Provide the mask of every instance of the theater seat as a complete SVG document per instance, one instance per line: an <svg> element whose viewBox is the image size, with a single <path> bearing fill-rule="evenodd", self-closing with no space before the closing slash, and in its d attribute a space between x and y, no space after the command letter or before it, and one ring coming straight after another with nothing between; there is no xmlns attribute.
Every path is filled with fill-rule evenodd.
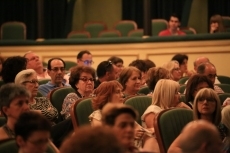
<svg viewBox="0 0 230 153"><path fill-rule="evenodd" d="M16 21L12 22L6 22L1 25L1 39L8 40L25 40L26 38L26 26L23 22L19 22Z"/></svg>
<svg viewBox="0 0 230 153"><path fill-rule="evenodd" d="M86 31L90 33L91 38L97 38L99 33L104 30L107 30L107 27L105 23L103 22L88 22L84 24L84 31Z"/></svg>
<svg viewBox="0 0 230 153"><path fill-rule="evenodd" d="M123 36L128 36L128 33L133 30L136 30L137 29L137 25L135 21L129 20L122 20L118 22L114 25L114 29L120 31L121 35L121 36L125 37Z"/></svg>
<svg viewBox="0 0 230 153"><path fill-rule="evenodd" d="M152 36L158 36L158 34L162 31L167 29L168 27L168 21L167 21L164 19L152 19L152 25L151 23L152 27Z"/></svg>
<svg viewBox="0 0 230 153"><path fill-rule="evenodd" d="M98 36L100 38L108 38L121 37L121 33L117 30L108 30L104 31L101 31Z"/></svg>

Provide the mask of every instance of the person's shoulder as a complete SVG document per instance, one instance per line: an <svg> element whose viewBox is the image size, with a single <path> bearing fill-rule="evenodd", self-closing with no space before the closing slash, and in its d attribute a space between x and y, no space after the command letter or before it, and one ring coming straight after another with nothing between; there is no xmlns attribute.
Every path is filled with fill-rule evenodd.
<svg viewBox="0 0 230 153"><path fill-rule="evenodd" d="M171 35L168 29L162 31L157 35L160 36L164 36Z"/></svg>
<svg viewBox="0 0 230 153"><path fill-rule="evenodd" d="M0 127L0 142L2 140L9 139L9 138L4 129L2 128L4 127Z"/></svg>
<svg viewBox="0 0 230 153"><path fill-rule="evenodd" d="M186 33L182 32L184 31L178 30L178 35L186 35Z"/></svg>

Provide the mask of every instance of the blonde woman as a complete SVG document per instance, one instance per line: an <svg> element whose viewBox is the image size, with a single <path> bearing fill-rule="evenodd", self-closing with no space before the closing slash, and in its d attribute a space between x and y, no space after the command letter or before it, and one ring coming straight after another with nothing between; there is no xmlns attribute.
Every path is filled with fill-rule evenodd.
<svg viewBox="0 0 230 153"><path fill-rule="evenodd" d="M178 61L173 60L163 65L163 67L169 71L170 73L170 79L171 79L175 81L179 81L182 76L181 73L181 71Z"/></svg>

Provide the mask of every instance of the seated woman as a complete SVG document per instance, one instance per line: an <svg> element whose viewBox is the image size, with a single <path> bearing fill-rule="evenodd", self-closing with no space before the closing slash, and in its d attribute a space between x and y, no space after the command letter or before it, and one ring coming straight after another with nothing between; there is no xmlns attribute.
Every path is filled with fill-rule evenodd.
<svg viewBox="0 0 230 153"><path fill-rule="evenodd" d="M26 88L20 85L16 85L12 83L11 83L3 85L0 89L0 105L1 111L6 118L7 118L7 120L6 124L1 127L0 130L0 140L8 139L11 138L15 138L14 126L18 119L20 114L21 114L24 112L29 111L29 106L28 106L30 95Z"/></svg>
<svg viewBox="0 0 230 153"><path fill-rule="evenodd" d="M182 76L180 66L179 68L179 63L177 61L173 60L163 65L163 68L167 69L170 73L170 79L175 81L179 81L180 80Z"/></svg>
<svg viewBox="0 0 230 153"><path fill-rule="evenodd" d="M214 15L210 18L210 31L211 35L213 33L225 32L225 27L224 29L223 21L222 17L218 14Z"/></svg>
<svg viewBox="0 0 230 153"><path fill-rule="evenodd" d="M119 79L119 81L123 87L123 92L125 96L126 97L134 95L137 95L139 90L140 90L141 84L141 71L135 67L129 66L131 67L124 68L121 73Z"/></svg>
<svg viewBox="0 0 230 153"><path fill-rule="evenodd" d="M195 98L195 97L199 90L205 88L209 88L214 89L213 83L211 81L208 77L204 75L196 74L189 78L188 82L187 83L185 93L186 101L185 101L187 105L191 108L193 107L193 102Z"/></svg>
<svg viewBox="0 0 230 153"><path fill-rule="evenodd" d="M152 67L154 68L150 68L147 73L146 78L146 82L149 88L152 92L148 95L152 95L153 92L157 83L160 79L169 79L170 77L169 71L162 67Z"/></svg>
<svg viewBox="0 0 230 153"><path fill-rule="evenodd" d="M95 70L92 68L88 66L84 66L84 65L82 66L77 66L72 68L69 80L69 83L71 86L75 91L75 93L69 93L65 98L62 106L62 110L61 113L64 117L66 119L70 117L70 113L71 107L77 100L83 98L90 97L94 89L94 81L96 76L95 75Z"/></svg>
<svg viewBox="0 0 230 153"><path fill-rule="evenodd" d="M229 153L230 151L230 121L229 123L230 119L230 105L229 105L225 107L224 107L221 112L222 117L221 121L221 125L220 126L225 135L223 142L224 143L223 148L223 153Z"/></svg>

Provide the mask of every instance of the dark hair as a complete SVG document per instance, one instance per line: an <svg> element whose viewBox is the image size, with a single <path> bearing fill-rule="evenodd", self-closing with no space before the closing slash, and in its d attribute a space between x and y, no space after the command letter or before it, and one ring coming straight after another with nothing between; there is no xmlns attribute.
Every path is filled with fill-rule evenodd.
<svg viewBox="0 0 230 153"><path fill-rule="evenodd" d="M2 85L0 89L0 107L1 111L4 115L6 118L5 112L4 114L3 108L4 106L9 107L13 99L14 100L16 97L21 96L25 96L29 98L30 97L30 93L29 92L24 86L15 84L13 83L9 83Z"/></svg>
<svg viewBox="0 0 230 153"><path fill-rule="evenodd" d="M15 125L15 136L20 136L25 140L27 140L32 133L38 131L45 131L50 132L51 130L51 124L47 118L41 114L37 112L33 111L29 111L22 113L19 117Z"/></svg>
<svg viewBox="0 0 230 153"><path fill-rule="evenodd" d="M76 66L71 69L70 77L69 79L69 83L74 90L75 88L75 91L79 90L76 88L76 84L79 82L80 76L83 72L91 74L94 80L96 79L96 76L95 71L92 67L86 66L82 65L84 66Z"/></svg>
<svg viewBox="0 0 230 153"><path fill-rule="evenodd" d="M148 68L147 70L147 66L144 60L140 60L139 59L132 61L129 65L129 66L133 66L137 68L142 72L147 72Z"/></svg>
<svg viewBox="0 0 230 153"><path fill-rule="evenodd" d="M51 62L54 60L58 60L62 61L62 62L64 66L64 69L66 65L63 59L59 58L55 57L57 58L52 58L48 60L47 67L48 70L51 70Z"/></svg>
<svg viewBox="0 0 230 153"><path fill-rule="evenodd" d="M147 71L151 68L154 67L156 67L155 63L151 60L149 59L145 59L144 61L146 65Z"/></svg>
<svg viewBox="0 0 230 153"><path fill-rule="evenodd" d="M224 32L225 30L222 17L220 16L222 15L216 14L212 16L211 16L210 20L210 24L215 22L218 23L218 29L214 32Z"/></svg>
<svg viewBox="0 0 230 153"><path fill-rule="evenodd" d="M114 68L113 67L113 63L110 61L102 61L97 67L96 71L97 73L98 78L100 78L104 76L105 76L106 72L112 72Z"/></svg>
<svg viewBox="0 0 230 153"><path fill-rule="evenodd" d="M110 61L115 64L120 63L124 64L123 63L123 60L120 58L116 56L113 56L109 58L108 61Z"/></svg>
<svg viewBox="0 0 230 153"><path fill-rule="evenodd" d="M188 60L188 56L184 54L177 54L173 56L171 60L174 60L178 61L179 65L179 66L183 64L183 62L185 59Z"/></svg>
<svg viewBox="0 0 230 153"><path fill-rule="evenodd" d="M181 19L179 15L175 13L172 13L169 18L169 21L171 17L176 17L177 19L178 17L179 23Z"/></svg>
<svg viewBox="0 0 230 153"><path fill-rule="evenodd" d="M2 75L2 78L5 84L6 83L10 83L14 82L15 76L21 71L26 69L27 61L27 59L23 57L19 56L15 56L7 58L3 64L2 73L1 71Z"/></svg>
<svg viewBox="0 0 230 153"><path fill-rule="evenodd" d="M208 84L209 88L215 89L214 88L214 86L210 79L206 76L205 75L197 74L195 75L194 75L190 78L189 79L186 86L186 90L185 95L186 99L186 103L191 102L193 102L195 98L194 96L193 98L193 93L194 93L198 84L205 82Z"/></svg>
<svg viewBox="0 0 230 153"><path fill-rule="evenodd" d="M82 50L84 51L80 51L77 56L77 59L81 59L84 54L92 54L87 50Z"/></svg>
<svg viewBox="0 0 230 153"><path fill-rule="evenodd" d="M200 64L197 68L197 73L200 74L204 74L205 72L206 66L212 65L211 66L215 67L211 62L208 62Z"/></svg>
<svg viewBox="0 0 230 153"><path fill-rule="evenodd" d="M1 55L0 58L0 64L2 64L2 66L5 60ZM0 71L0 77L2 74L1 73L3 72Z"/></svg>

